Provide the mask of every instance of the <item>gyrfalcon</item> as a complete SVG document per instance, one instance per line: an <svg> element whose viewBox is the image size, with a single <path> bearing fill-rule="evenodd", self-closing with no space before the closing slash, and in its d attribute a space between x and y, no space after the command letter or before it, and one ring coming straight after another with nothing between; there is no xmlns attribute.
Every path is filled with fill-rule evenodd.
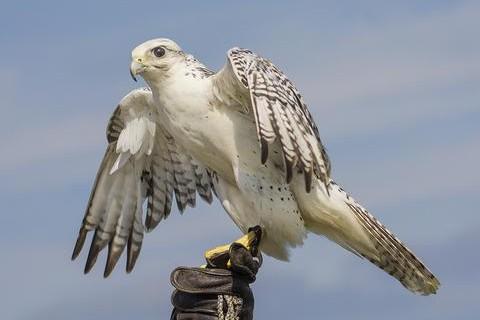
<svg viewBox="0 0 480 320"><path fill-rule="evenodd" d="M86 274L92 268L100 251L108 246L108 255L104 276L109 275L123 251L127 246L127 272L131 271L139 254L145 230L149 231L170 214L173 196L180 211L196 205L196 193L210 204L214 194L238 227L246 234L251 227L260 226L262 231L260 250L266 254L281 260L288 260L289 248L301 245L309 232L324 236L360 257L365 258L397 279L412 292L428 295L436 292L440 283L428 269L402 242L337 184L331 179L331 165L316 125L300 93L282 71L268 60L246 49L236 48L228 50L226 65L216 74L183 50L172 40L162 38L145 42L132 50L131 75L143 77L149 87L133 90L120 101L107 126L108 146L96 178L72 257L76 259L90 230L94 233L85 268ZM146 201L146 216L143 222L143 208Z"/></svg>

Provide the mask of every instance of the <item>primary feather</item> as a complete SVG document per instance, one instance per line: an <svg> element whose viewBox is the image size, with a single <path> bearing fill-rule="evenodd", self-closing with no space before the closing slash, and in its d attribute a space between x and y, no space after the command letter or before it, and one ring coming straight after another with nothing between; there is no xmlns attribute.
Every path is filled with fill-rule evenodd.
<svg viewBox="0 0 480 320"><path fill-rule="evenodd" d="M198 189L199 194L208 201L212 201L209 176L204 167L187 154L183 154L171 136L162 129L157 121L156 110L152 104L152 98L150 89L136 89L123 98L114 112L107 127L107 139L109 143L95 181L72 257L75 260L83 247L88 231L94 231L94 233L85 268L85 273L89 272L95 263L99 252L108 245L108 255L104 275L108 276L112 271L123 251L127 246L127 272L133 269L142 245L144 230L151 231L164 218L168 216L171 210L171 204L174 192L177 199L178 206L182 211L187 206L195 206L195 195ZM144 227L143 221L143 204L147 200L147 209Z"/></svg>

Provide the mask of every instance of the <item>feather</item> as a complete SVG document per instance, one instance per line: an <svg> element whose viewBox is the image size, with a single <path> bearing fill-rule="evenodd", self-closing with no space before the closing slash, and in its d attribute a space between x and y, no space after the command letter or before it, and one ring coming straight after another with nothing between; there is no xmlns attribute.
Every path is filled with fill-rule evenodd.
<svg viewBox="0 0 480 320"><path fill-rule="evenodd" d="M321 142L317 127L300 94L284 73L269 61L255 54L249 50L234 48L228 51L228 63L218 75L217 83L229 83L228 77L235 76L240 87L235 89L240 92L247 89L249 93L257 130L257 134L261 149L261 161L263 165L266 161L268 156L268 145L279 138L285 160L286 180L290 182L293 170L290 166L296 167L305 174L306 188L308 192L311 187L309 175L313 173L322 181L327 189L330 171L330 163L326 152ZM222 91L218 87L216 91Z"/></svg>
<svg viewBox="0 0 480 320"><path fill-rule="evenodd" d="M109 173L110 175L114 173L119 169L122 168L129 159L131 154L127 152L121 152L118 156Z"/></svg>
<svg viewBox="0 0 480 320"><path fill-rule="evenodd" d="M104 277L109 277L126 246L127 248L127 272L131 272L138 258L143 241L144 227L142 222L144 201L148 201L145 222L146 231L153 230L161 220L170 214L174 190L179 208L183 211L186 206L195 206L196 191L208 202L212 202L211 181L206 169L177 147L173 138L154 120L155 108L151 104L151 91L139 89L133 91L123 98L114 112L107 126L107 139L109 143L96 177L72 255L73 260L81 253L88 231L94 231L84 271L88 273L93 267L100 252L108 246L107 260L104 271Z"/></svg>
<svg viewBox="0 0 480 320"><path fill-rule="evenodd" d="M416 293L427 294L436 293L440 284L436 278L420 260L395 236L382 224L366 210L351 200L346 203L364 229L370 236L379 255L374 256L360 253L370 261L400 281L400 283L408 289Z"/></svg>

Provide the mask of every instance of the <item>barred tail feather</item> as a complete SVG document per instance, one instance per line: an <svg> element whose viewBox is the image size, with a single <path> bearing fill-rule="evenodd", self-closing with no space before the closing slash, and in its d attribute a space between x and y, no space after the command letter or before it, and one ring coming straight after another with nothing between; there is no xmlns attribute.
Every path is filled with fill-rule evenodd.
<svg viewBox="0 0 480 320"><path fill-rule="evenodd" d="M368 260L395 278L405 287L412 292L424 295L435 294L441 284L428 269L407 247L382 224L331 179L328 184L328 193L322 188L323 182L316 180L311 193L307 194L303 192L303 185L301 179L297 177L296 184L298 190L295 194L302 207L302 212L308 231L324 236L346 249L360 257Z"/></svg>
<svg viewBox="0 0 480 320"><path fill-rule="evenodd" d="M347 205L369 236L378 254L366 253L359 251L359 254L395 278L405 287L412 292L424 295L435 294L440 285L439 281L419 259L394 235L381 223L365 209L356 203L348 200Z"/></svg>

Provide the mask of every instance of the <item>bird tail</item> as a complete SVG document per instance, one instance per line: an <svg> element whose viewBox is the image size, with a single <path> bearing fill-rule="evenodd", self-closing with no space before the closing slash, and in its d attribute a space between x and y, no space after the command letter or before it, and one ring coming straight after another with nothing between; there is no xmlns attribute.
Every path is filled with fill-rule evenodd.
<svg viewBox="0 0 480 320"><path fill-rule="evenodd" d="M424 295L435 294L441 284L437 279L412 251L407 248L400 240L372 215L332 181L330 185L330 196L325 200L331 204L327 209L324 205L320 216L317 209L317 214L306 222L310 231L323 235L355 254L368 260L395 278L405 287L412 292Z"/></svg>
<svg viewBox="0 0 480 320"><path fill-rule="evenodd" d="M438 280L414 253L410 250L390 231L363 207L355 203L347 203L348 208L352 211L358 221L367 232L376 250L376 254L358 252L361 256L367 259L381 269L388 273L395 278L405 287L412 292L424 295L435 294L441 284Z"/></svg>

